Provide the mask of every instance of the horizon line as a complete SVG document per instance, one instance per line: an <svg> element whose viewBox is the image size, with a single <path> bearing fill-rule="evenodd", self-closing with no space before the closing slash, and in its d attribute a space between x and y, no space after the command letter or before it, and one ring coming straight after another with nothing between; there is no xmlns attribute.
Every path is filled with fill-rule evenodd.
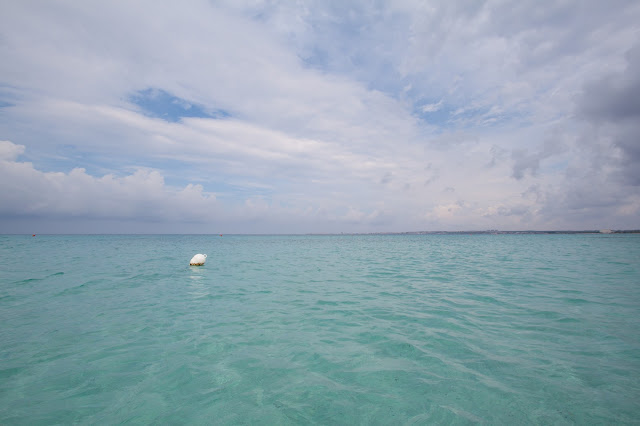
<svg viewBox="0 0 640 426"><path fill-rule="evenodd" d="M38 233L0 233L0 235L30 235L34 236L41 235L137 235L143 236L148 235L179 235L226 236L303 236L324 235L329 236L352 235L409 235L466 234L486 234L490 235L511 234L601 234L605 235L610 234L619 234L640 233L640 229L624 229L616 230L612 229L586 230L524 230L488 230L436 231L383 231L361 232L315 232L293 233L202 233L122 233L118 232L96 233L70 233L66 232L60 233L50 233L46 232Z"/></svg>

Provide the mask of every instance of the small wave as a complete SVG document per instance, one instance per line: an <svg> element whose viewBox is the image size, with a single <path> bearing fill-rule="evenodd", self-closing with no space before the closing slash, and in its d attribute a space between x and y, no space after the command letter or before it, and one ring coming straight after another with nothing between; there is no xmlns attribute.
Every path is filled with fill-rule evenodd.
<svg viewBox="0 0 640 426"><path fill-rule="evenodd" d="M58 293L57 292L57 296L62 296L69 295L78 294L86 290L87 288L92 287L97 284L103 282L102 278L96 280L90 280L76 286L70 287Z"/></svg>
<svg viewBox="0 0 640 426"><path fill-rule="evenodd" d="M28 278L26 279L20 280L15 282L15 284L21 285L19 284L25 284L42 281L45 279L43 278Z"/></svg>
<svg viewBox="0 0 640 426"><path fill-rule="evenodd" d="M580 298L564 298L563 301L570 304L575 305L583 305L595 303L599 303Z"/></svg>

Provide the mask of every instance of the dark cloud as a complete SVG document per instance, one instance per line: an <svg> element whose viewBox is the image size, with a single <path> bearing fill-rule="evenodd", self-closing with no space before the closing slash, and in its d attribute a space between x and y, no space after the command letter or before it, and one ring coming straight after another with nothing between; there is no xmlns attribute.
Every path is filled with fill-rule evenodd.
<svg viewBox="0 0 640 426"><path fill-rule="evenodd" d="M549 188L539 191L545 201L541 204L540 215L543 220L558 227L574 229L578 223L584 229L595 229L606 228L631 229L637 227L637 215L624 213L624 210L637 211L635 205L634 198L628 189L622 186L612 184L606 175L589 176L586 170L581 179L576 179L564 188Z"/></svg>
<svg viewBox="0 0 640 426"><path fill-rule="evenodd" d="M393 178L393 174L391 173L386 173L380 180L380 184L387 184L392 182Z"/></svg>
<svg viewBox="0 0 640 426"><path fill-rule="evenodd" d="M578 115L594 125L598 133L597 137L610 139L615 147L619 149L621 156L614 161L612 165L619 167L618 175L624 184L636 186L640 186L640 43L626 53L627 65L625 70L619 73L611 74L590 82L586 84L582 95L578 100L577 110Z"/></svg>
<svg viewBox="0 0 640 426"><path fill-rule="evenodd" d="M541 157L539 153L535 153L531 154L526 150L514 150L512 153L512 158L514 161L513 171L512 176L517 179L522 179L524 176L526 171L529 170L531 175L535 176L538 170Z"/></svg>
<svg viewBox="0 0 640 426"><path fill-rule="evenodd" d="M622 73L609 75L586 84L583 95L579 105L580 111L586 118L599 122L620 122L628 120L640 120L640 45L637 45L627 53L627 67Z"/></svg>
<svg viewBox="0 0 640 426"><path fill-rule="evenodd" d="M514 162L512 176L513 177L519 180L523 178L527 170L529 171L532 176L536 176L540 167L540 162L556 154L563 152L565 148L561 133L557 131L553 131L549 137L545 141L541 149L537 151L530 153L525 149L512 150L512 158Z"/></svg>
<svg viewBox="0 0 640 426"><path fill-rule="evenodd" d="M495 167L495 166L503 161L508 152L507 150L503 149L496 145L493 145L490 150L491 158L491 162L487 163L486 167L491 168Z"/></svg>

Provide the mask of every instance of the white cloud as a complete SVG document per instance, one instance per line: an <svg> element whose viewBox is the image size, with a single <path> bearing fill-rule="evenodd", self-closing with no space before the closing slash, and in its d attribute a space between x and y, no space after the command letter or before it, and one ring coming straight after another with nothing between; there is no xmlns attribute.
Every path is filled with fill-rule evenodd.
<svg viewBox="0 0 640 426"><path fill-rule="evenodd" d="M0 208L0 214L23 215L46 215L91 218L134 218L138 217L154 220L169 220L202 221L208 217L206 213L216 209L216 197L203 191L202 186L190 184L183 188L172 188L165 185L163 176L157 171L140 169L129 175L120 177L112 175L98 177L90 176L83 168L75 168L68 173L56 172L42 172L35 169L31 163L9 160L0 160L0 198L3 202Z"/></svg>
<svg viewBox="0 0 640 426"><path fill-rule="evenodd" d="M18 156L24 153L25 149L24 145L16 145L9 141L0 141L0 160L11 161L17 159Z"/></svg>
<svg viewBox="0 0 640 426"><path fill-rule="evenodd" d="M437 102L439 103L432 103L426 104L424 105L420 108L423 113L428 113L435 112L441 109L442 105L442 101Z"/></svg>

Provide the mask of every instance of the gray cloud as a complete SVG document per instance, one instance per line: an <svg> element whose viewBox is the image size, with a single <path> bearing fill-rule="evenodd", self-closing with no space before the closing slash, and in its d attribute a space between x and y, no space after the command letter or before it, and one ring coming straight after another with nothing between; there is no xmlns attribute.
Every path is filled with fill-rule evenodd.
<svg viewBox="0 0 640 426"><path fill-rule="evenodd" d="M557 131L552 131L543 144L542 148L538 152L529 153L527 149L517 149L512 151L512 159L514 162L512 176L517 179L522 179L528 169L532 176L536 176L540 167L541 161L563 152L565 148L561 133ZM495 157L492 161L495 161Z"/></svg>
<svg viewBox="0 0 640 426"><path fill-rule="evenodd" d="M609 74L596 80L590 81L585 85L583 93L577 102L577 110L578 114L593 125L598 132L593 138L610 139L615 147L620 150L620 158L610 158L608 162L619 168L619 177L622 182L629 185L640 186L640 43L626 53L626 68L621 72Z"/></svg>
<svg viewBox="0 0 640 426"><path fill-rule="evenodd" d="M579 112L589 119L598 122L620 122L628 120L634 120L640 123L640 43L626 53L627 64L623 72L608 75L597 80L588 82L585 86L583 95L579 102Z"/></svg>

